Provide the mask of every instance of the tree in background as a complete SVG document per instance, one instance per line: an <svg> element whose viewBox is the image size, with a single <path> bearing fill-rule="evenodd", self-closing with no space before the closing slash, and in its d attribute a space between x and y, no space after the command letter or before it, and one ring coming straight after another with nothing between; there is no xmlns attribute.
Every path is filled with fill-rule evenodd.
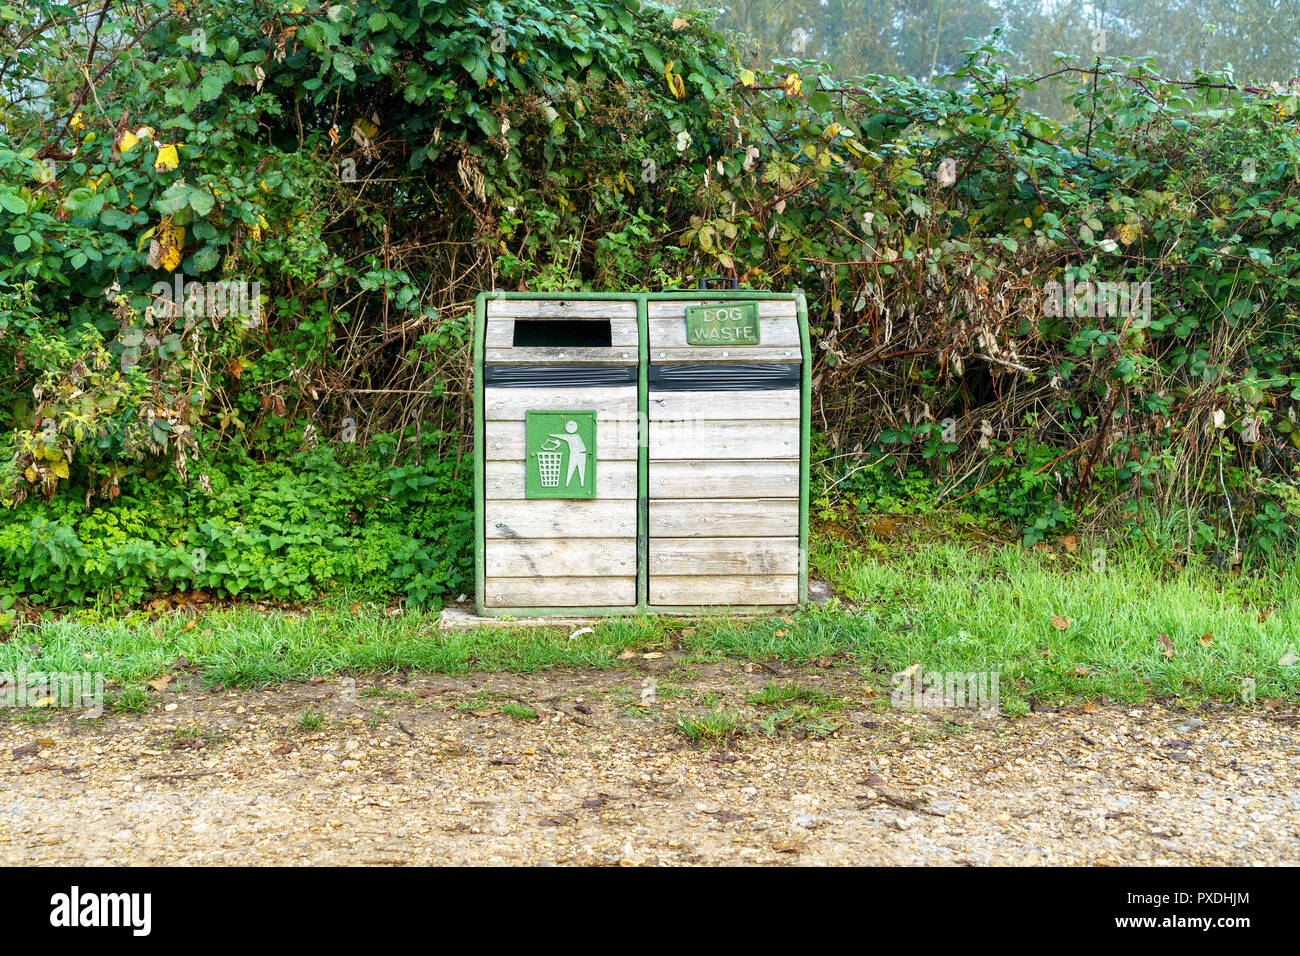
<svg viewBox="0 0 1300 956"><path fill-rule="evenodd" d="M1259 85L1287 84L1300 65L1300 3L1288 0L1169 0L1160 4L1139 0L818 0L796 4L778 0L735 0L725 5L717 25L749 38L748 50L755 62L769 64L785 59L817 59L833 66L840 77L885 73L910 76L927 83L954 69L972 39L987 38L1000 26L1008 63L1026 74L1048 74L1058 69L1061 53L1078 65L1092 64L1098 56L1152 58L1163 73L1182 76L1231 68L1238 80ZM1066 88L1046 85L1027 92L1025 105L1062 119L1071 115Z"/></svg>

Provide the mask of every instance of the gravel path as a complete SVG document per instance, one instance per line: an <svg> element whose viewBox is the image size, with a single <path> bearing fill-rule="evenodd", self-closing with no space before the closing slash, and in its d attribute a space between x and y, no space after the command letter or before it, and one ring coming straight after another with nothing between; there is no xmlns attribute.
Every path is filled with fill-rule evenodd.
<svg viewBox="0 0 1300 956"><path fill-rule="evenodd" d="M682 667L669 658L629 661L628 670L455 677L425 675L284 685L257 691L205 690L180 673L147 713L88 719L62 711L39 723L30 714L0 717L0 863L177 864L1051 864L1300 864L1300 720L1294 707L1189 713L1151 705L987 719L965 710L918 713L895 712L845 669L770 670L740 663ZM762 735L755 728L773 709L749 705L743 698L770 681L818 689L845 702L829 717L840 729L825 739ZM751 732L716 749L692 744L672 729L678 712L705 712L719 704L737 712ZM534 722L507 712L521 702L540 715ZM642 700L650 681L656 698Z"/></svg>

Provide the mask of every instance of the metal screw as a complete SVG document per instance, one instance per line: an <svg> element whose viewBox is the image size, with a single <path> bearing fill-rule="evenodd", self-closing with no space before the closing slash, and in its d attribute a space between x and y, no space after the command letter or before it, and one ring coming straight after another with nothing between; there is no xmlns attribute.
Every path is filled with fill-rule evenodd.
<svg viewBox="0 0 1300 956"><path fill-rule="evenodd" d="M500 449L502 447L501 443L497 442L499 443L494 443L493 447L496 449Z"/></svg>
<svg viewBox="0 0 1300 956"><path fill-rule="evenodd" d="M729 357L729 352L725 351L722 352L723 357Z"/></svg>
<svg viewBox="0 0 1300 956"><path fill-rule="evenodd" d="M629 357L629 353L627 352L623 352L621 357L625 358Z"/></svg>
<svg viewBox="0 0 1300 956"><path fill-rule="evenodd" d="M666 353L664 352L660 352L659 355L660 359L661 358L665 357Z"/></svg>

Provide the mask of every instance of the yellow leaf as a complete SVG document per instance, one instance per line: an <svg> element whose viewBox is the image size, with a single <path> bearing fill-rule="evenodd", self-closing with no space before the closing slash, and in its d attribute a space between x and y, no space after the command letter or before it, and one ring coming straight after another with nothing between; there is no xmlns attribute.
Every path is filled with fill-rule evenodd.
<svg viewBox="0 0 1300 956"><path fill-rule="evenodd" d="M684 99L685 93L684 81L681 76L673 72L674 61L669 61L665 68L664 76L669 89L676 99L680 100Z"/></svg>
<svg viewBox="0 0 1300 956"><path fill-rule="evenodd" d="M1031 217L1026 217L1023 221L1026 228L1028 229L1032 228L1033 224Z"/></svg>
<svg viewBox="0 0 1300 956"><path fill-rule="evenodd" d="M177 148L179 144L167 144L159 147L158 152L154 165L155 169L160 172L167 172L175 170L179 164L178 150Z"/></svg>
<svg viewBox="0 0 1300 956"><path fill-rule="evenodd" d="M738 78L741 84L747 87L751 87L755 86L756 80L755 74L752 70L744 69L740 71Z"/></svg>
<svg viewBox="0 0 1300 956"><path fill-rule="evenodd" d="M59 460L51 465L51 472L56 476L63 479L69 478L69 467L66 460Z"/></svg>
<svg viewBox="0 0 1300 956"><path fill-rule="evenodd" d="M799 95L801 91L802 82L800 77L797 73L793 73L788 74L785 80L781 85L784 90L787 97L793 97Z"/></svg>
<svg viewBox="0 0 1300 956"><path fill-rule="evenodd" d="M118 145L120 153L125 154L138 143L138 139L135 134L129 131L124 131Z"/></svg>
<svg viewBox="0 0 1300 956"><path fill-rule="evenodd" d="M1063 616L1054 616L1051 620L1052 627L1062 631L1069 627L1071 623L1071 619Z"/></svg>

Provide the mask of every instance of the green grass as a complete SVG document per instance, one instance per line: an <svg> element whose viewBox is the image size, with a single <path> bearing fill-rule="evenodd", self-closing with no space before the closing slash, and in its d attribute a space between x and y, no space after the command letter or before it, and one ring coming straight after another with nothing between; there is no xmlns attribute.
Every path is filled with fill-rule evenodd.
<svg viewBox="0 0 1300 956"><path fill-rule="evenodd" d="M1243 677L1254 677L1258 700L1300 697L1300 666L1277 663L1288 650L1300 653L1300 569L1273 567L1254 577L1233 578L1200 565L1178 573L1141 550L1110 547L1104 574L1089 569L1090 543L1082 542L1079 556L1049 555L1009 546L982 551L943 544L865 554L823 545L810 556L814 575L830 582L849 603L748 620L717 616L693 623L672 619L617 619L597 622L594 632L569 640L570 628L488 628L440 633L431 616L412 611L393 616L380 607L320 606L299 613L226 608L195 617L179 614L91 623L65 618L46 623L20 641L0 643L0 671L101 671L113 685L115 711L138 712L158 702L143 682L169 670L184 655L206 684L249 687L334 674L382 674L404 669L456 674L478 671L535 672L551 668L622 669L617 657L624 649L674 651L672 680L688 681L704 664L728 658L804 664L821 660L860 671L864 682L887 694L891 675L918 661L925 672L997 672L1002 705L1013 712L1023 711L1032 697L1047 702L1098 698L1133 703L1154 697L1239 702ZM813 690L788 684L766 688L750 702L763 706L825 705ZM1159 633L1174 643L1174 657L1165 656ZM1052 617L1070 619L1064 630L1052 626Z"/></svg>
<svg viewBox="0 0 1300 956"><path fill-rule="evenodd" d="M779 685L770 681L760 692L748 695L745 701L756 706L773 706L798 702L805 702L825 706L835 706L838 702L833 696L819 690L794 684Z"/></svg>
<svg viewBox="0 0 1300 956"><path fill-rule="evenodd" d="M826 718L827 707L802 703L782 708L772 713L764 715L759 721L758 728L765 735L771 737L786 735L802 738L822 738L831 736L844 725L840 722Z"/></svg>
<svg viewBox="0 0 1300 956"><path fill-rule="evenodd" d="M696 743L722 744L747 732L738 714L723 709L705 714L679 714L675 726L676 731Z"/></svg>
<svg viewBox="0 0 1300 956"><path fill-rule="evenodd" d="M119 713L141 713L149 710L149 701L148 696L142 687L127 687L120 694L113 698L110 705L112 710Z"/></svg>
<svg viewBox="0 0 1300 956"><path fill-rule="evenodd" d="M306 732L313 732L321 729L324 727L326 720L325 716L318 711L308 708L303 711L299 716L296 722L296 726L298 730Z"/></svg>
<svg viewBox="0 0 1300 956"><path fill-rule="evenodd" d="M510 701L501 703L499 710L504 714L518 721L535 721L539 719L538 713L528 706L516 702Z"/></svg>

